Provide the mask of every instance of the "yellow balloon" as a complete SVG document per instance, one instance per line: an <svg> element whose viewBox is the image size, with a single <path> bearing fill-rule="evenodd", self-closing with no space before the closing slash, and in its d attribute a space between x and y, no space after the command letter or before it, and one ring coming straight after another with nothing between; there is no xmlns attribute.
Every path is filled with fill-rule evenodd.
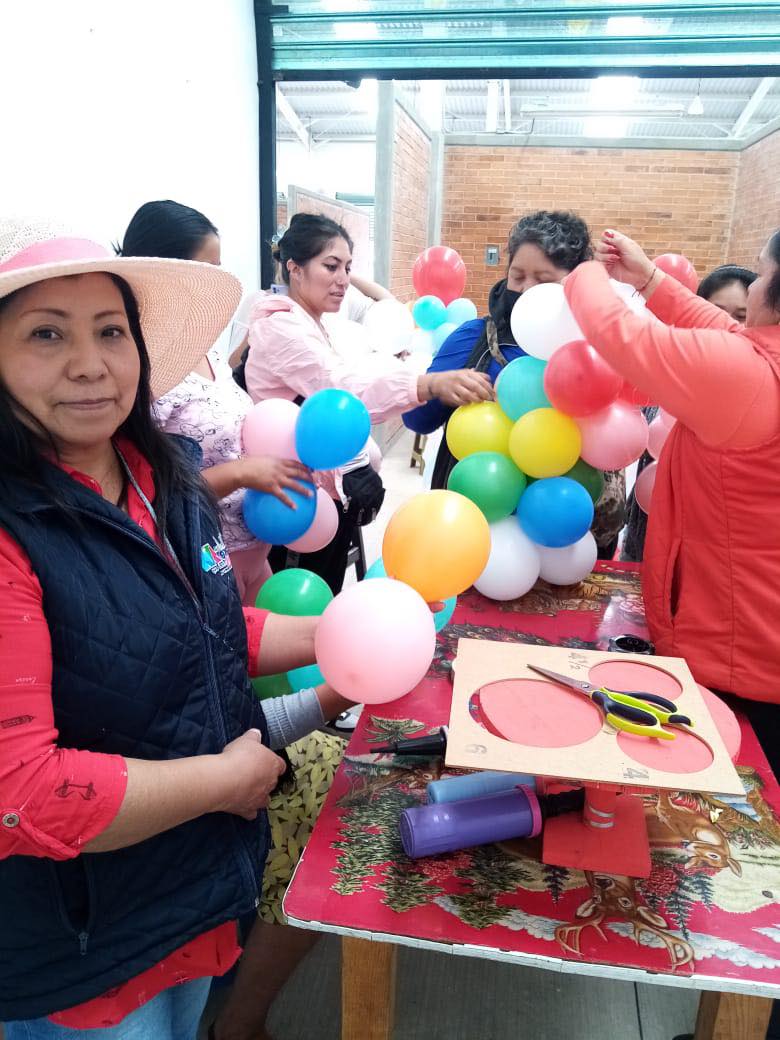
<svg viewBox="0 0 780 1040"><path fill-rule="evenodd" d="M434 490L416 495L398 508L391 518L385 532L382 549L382 558L387 575L411 585L429 603L440 601L459 594L472 585L486 567L490 552L491 540L489 525L480 509L463 495L447 490Z"/></svg>
<svg viewBox="0 0 780 1040"><path fill-rule="evenodd" d="M507 455L509 448L509 437L512 430L512 422L496 402L479 402L458 407L449 419L446 432L447 445L454 456L460 460L471 454L488 451L497 452Z"/></svg>
<svg viewBox="0 0 780 1040"><path fill-rule="evenodd" d="M562 475L572 468L579 457L581 446L581 432L571 417L552 408L539 408L526 413L514 424L509 441L509 452L513 460L522 471L535 478L542 478Z"/></svg>

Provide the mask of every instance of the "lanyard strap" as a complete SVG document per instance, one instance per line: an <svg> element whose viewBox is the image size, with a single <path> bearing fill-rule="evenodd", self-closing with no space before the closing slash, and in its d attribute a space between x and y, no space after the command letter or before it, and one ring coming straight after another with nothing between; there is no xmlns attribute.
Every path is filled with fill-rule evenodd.
<svg viewBox="0 0 780 1040"><path fill-rule="evenodd" d="M154 507L140 487L120 449L114 444L114 449L124 470L126 477L151 517L160 535L160 523ZM178 558L176 553L167 535L163 533L161 537L165 551L170 563L196 603L200 604L198 597Z"/></svg>

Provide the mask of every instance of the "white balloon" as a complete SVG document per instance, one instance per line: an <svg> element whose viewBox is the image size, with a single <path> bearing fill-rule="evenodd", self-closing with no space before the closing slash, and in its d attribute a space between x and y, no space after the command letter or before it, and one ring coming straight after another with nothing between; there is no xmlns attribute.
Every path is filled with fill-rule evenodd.
<svg viewBox="0 0 780 1040"><path fill-rule="evenodd" d="M413 353L418 353L432 356L435 352L435 348L431 334L429 331L421 329L415 329L412 333L408 341L406 349Z"/></svg>
<svg viewBox="0 0 780 1040"><path fill-rule="evenodd" d="M373 304L367 311L362 323L369 336L372 349L395 355L408 348L409 341L414 332L414 320L409 310L395 299L383 299Z"/></svg>
<svg viewBox="0 0 780 1040"><path fill-rule="evenodd" d="M582 538L570 545L560 548L537 547L540 558L540 577L552 585L572 585L582 580L592 571L597 559L597 545L593 535L589 530Z"/></svg>
<svg viewBox="0 0 780 1040"><path fill-rule="evenodd" d="M558 348L571 341L585 338L574 317L565 298L563 287L557 283L543 283L535 286L523 293L514 305L510 319L511 330L517 343L526 353L543 360L547 361Z"/></svg>
<svg viewBox="0 0 780 1040"><path fill-rule="evenodd" d="M631 311L648 322L657 323L661 322L652 312L647 309L646 302L643 296L637 293L629 284L610 279L610 284L616 294L628 307Z"/></svg>
<svg viewBox="0 0 780 1040"><path fill-rule="evenodd" d="M515 516L511 516L490 524L491 540L491 550L487 565L480 576L474 583L474 588L489 599L503 601L515 599L527 593L534 585L539 575L540 561L538 547L522 531Z"/></svg>

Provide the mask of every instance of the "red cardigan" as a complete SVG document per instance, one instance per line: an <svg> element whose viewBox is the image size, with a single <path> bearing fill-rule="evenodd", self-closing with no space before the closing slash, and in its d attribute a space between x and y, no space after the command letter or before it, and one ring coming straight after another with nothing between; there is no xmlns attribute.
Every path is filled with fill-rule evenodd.
<svg viewBox="0 0 780 1040"><path fill-rule="evenodd" d="M780 500L780 326L745 328L667 276L648 300L648 307L663 323L647 322L633 314L611 290L603 265L589 261L566 278L565 294L586 338L603 357L629 381L678 418L659 461L645 548L643 587L648 626L661 654L685 657L697 679L705 685L753 699L780 703L780 524L777 517Z"/></svg>
<svg viewBox="0 0 780 1040"><path fill-rule="evenodd" d="M71 857L109 826L118 812L126 792L127 772L122 756L92 753L58 747L51 695L52 658L50 637L42 602L42 589L23 550L4 530L0 529L0 776L0 818L5 805L25 803L30 826L0 827L0 858L21 854L65 860ZM235 926L228 922L192 940L158 964L105 995L49 1017L59 1025L82 1029L112 1026L167 987L191 979L224 974L240 955ZM156 492L151 467L130 442L121 441L122 452L142 491L152 503ZM250 664L258 662L263 626L268 612L244 607L248 631ZM128 515L148 534L157 540L157 527L132 486L128 490ZM72 477L101 494L100 486L86 475L63 466Z"/></svg>

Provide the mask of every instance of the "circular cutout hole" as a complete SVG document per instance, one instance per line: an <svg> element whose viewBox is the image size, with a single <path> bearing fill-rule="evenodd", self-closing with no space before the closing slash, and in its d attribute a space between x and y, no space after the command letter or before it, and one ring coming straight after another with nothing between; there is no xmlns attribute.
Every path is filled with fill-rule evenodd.
<svg viewBox="0 0 780 1040"><path fill-rule="evenodd" d="M486 728L506 740L527 746L557 748L581 744L593 738L602 728L602 715L598 708L585 696L550 682L526 679L509 679L486 684L479 691L479 704Z"/></svg>
<svg viewBox="0 0 780 1040"><path fill-rule="evenodd" d="M679 701L683 692L679 681L667 672L651 665L632 661L622 661L618 659L605 661L591 668L589 672L589 681L597 686L603 686L616 691L641 691L665 697L673 701Z"/></svg>
<svg viewBox="0 0 780 1040"><path fill-rule="evenodd" d="M636 762L659 771L675 773L696 773L710 766L714 756L708 745L688 731L675 729L675 739L671 741L619 732L617 738L621 750Z"/></svg>

